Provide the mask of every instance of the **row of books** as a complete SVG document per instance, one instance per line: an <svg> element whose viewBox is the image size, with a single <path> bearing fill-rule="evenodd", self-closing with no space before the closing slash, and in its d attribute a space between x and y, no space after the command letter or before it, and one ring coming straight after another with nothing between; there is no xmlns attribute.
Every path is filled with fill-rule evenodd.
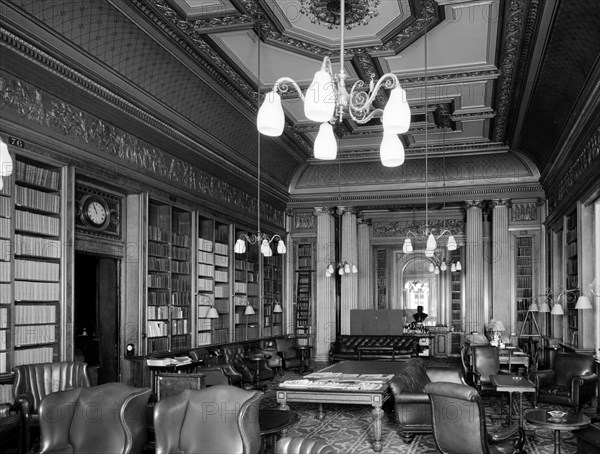
<svg viewBox="0 0 600 454"><path fill-rule="evenodd" d="M10 239L11 235L12 227L11 219L9 218L0 217L0 238L6 239Z"/></svg>
<svg viewBox="0 0 600 454"><path fill-rule="evenodd" d="M188 291L181 292L173 291L171 294L171 304L175 306L189 306L191 303L191 293Z"/></svg>
<svg viewBox="0 0 600 454"><path fill-rule="evenodd" d="M56 342L56 325L52 324L46 325L29 325L21 326L19 325L15 326L15 345L16 347L49 343Z"/></svg>
<svg viewBox="0 0 600 454"><path fill-rule="evenodd" d="M60 181L60 173L55 170L38 167L34 165L25 163L21 161L16 161L15 178L19 181L32 184L49 189L58 190Z"/></svg>
<svg viewBox="0 0 600 454"><path fill-rule="evenodd" d="M172 248L172 259L182 261L189 261L191 257L191 253L190 249L174 246Z"/></svg>
<svg viewBox="0 0 600 454"><path fill-rule="evenodd" d="M170 261L168 258L149 256L148 259L148 266L149 270L154 271L161 271L166 272L170 271Z"/></svg>
<svg viewBox="0 0 600 454"><path fill-rule="evenodd" d="M162 337L157 338L151 338L147 339L147 349L148 353L168 350L169 344L168 338Z"/></svg>
<svg viewBox="0 0 600 454"><path fill-rule="evenodd" d="M214 288L214 283L212 279L201 278L197 278L197 289L200 291L212 291Z"/></svg>
<svg viewBox="0 0 600 454"><path fill-rule="evenodd" d="M213 324L213 319L205 318L199 318L197 321L197 330L200 331L205 331L212 330Z"/></svg>
<svg viewBox="0 0 600 454"><path fill-rule="evenodd" d="M152 288L156 288L167 289L169 288L169 275L161 274L149 273L147 278L148 286Z"/></svg>
<svg viewBox="0 0 600 454"><path fill-rule="evenodd" d="M168 257L169 255L170 249L168 244L164 244L152 242L148 242L148 254L153 256Z"/></svg>
<svg viewBox="0 0 600 454"><path fill-rule="evenodd" d="M60 229L60 218L31 212L17 210L15 214L15 228L19 230L53 236L58 236Z"/></svg>
<svg viewBox="0 0 600 454"><path fill-rule="evenodd" d="M179 319L177 320L172 320L171 323L172 330L171 333L173 335L177 335L188 334L189 332L189 321L186 319Z"/></svg>
<svg viewBox="0 0 600 454"><path fill-rule="evenodd" d="M0 261L0 282L10 282L11 280L11 262L9 261ZM1 243L0 246L1 248Z"/></svg>
<svg viewBox="0 0 600 454"><path fill-rule="evenodd" d="M43 324L56 323L56 309L55 305L43 305L19 304L14 306L15 316L15 320L17 324Z"/></svg>
<svg viewBox="0 0 600 454"><path fill-rule="evenodd" d="M213 251L213 241L202 238L198 238L197 241L197 247L198 251L202 251L211 252ZM211 256L212 258L212 254L210 254Z"/></svg>
<svg viewBox="0 0 600 454"><path fill-rule="evenodd" d="M56 282L59 280L60 272L60 264L57 262L22 260L17 259L14 263L15 275L15 279L39 281L52 281ZM2 280L1 273L0 274L0 280Z"/></svg>
<svg viewBox="0 0 600 454"><path fill-rule="evenodd" d="M4 329L0 329L0 350L6 350L7 348L7 338L8 330Z"/></svg>
<svg viewBox="0 0 600 454"><path fill-rule="evenodd" d="M6 197L0 196L0 217L5 218L9 218L11 217L12 209L12 200L10 197ZM7 186L6 184L5 187Z"/></svg>
<svg viewBox="0 0 600 454"><path fill-rule="evenodd" d="M0 374L3 374L8 372L7 367L7 353L5 352L0 352ZM10 386L12 392L12 385L0 385L4 391L5 387ZM2 402L8 402L12 399L12 395L10 399L2 400Z"/></svg>
<svg viewBox="0 0 600 454"><path fill-rule="evenodd" d="M54 352L54 348L50 347L41 347L37 348L21 349L14 351L14 365L16 366L24 364L33 364L44 363L53 361Z"/></svg>
<svg viewBox="0 0 600 454"><path fill-rule="evenodd" d="M168 319L169 315L169 306L165 305L157 305L159 306L151 305L147 305L147 319Z"/></svg>
<svg viewBox="0 0 600 454"><path fill-rule="evenodd" d="M214 256L212 252L207 252L200 250L198 251L197 252L197 260L200 267L200 264L212 265L208 267L206 267L212 270L213 269L214 261ZM211 275L212 273L208 272L210 273L206 275ZM200 275L200 270L199 273Z"/></svg>
<svg viewBox="0 0 600 454"><path fill-rule="evenodd" d="M60 194L44 192L31 188L20 186L16 186L15 195L15 205L53 213L60 213Z"/></svg>
<svg viewBox="0 0 600 454"><path fill-rule="evenodd" d="M159 337L168 335L168 325L165 321L157 320L149 320L147 323L147 337Z"/></svg>
<svg viewBox="0 0 600 454"><path fill-rule="evenodd" d="M148 305L159 305L163 306L169 304L169 296L168 292L162 291L148 291L147 297Z"/></svg>
<svg viewBox="0 0 600 454"><path fill-rule="evenodd" d="M50 238L36 237L25 235L15 234L14 255L31 256L53 259L60 259L62 255L63 242Z"/></svg>
<svg viewBox="0 0 600 454"><path fill-rule="evenodd" d="M13 300L12 295L12 287L11 283L0 283L0 304L11 304Z"/></svg>
<svg viewBox="0 0 600 454"><path fill-rule="evenodd" d="M173 278L175 279L172 279L171 289L176 292L189 292L191 289L191 283L189 279Z"/></svg>
<svg viewBox="0 0 600 454"><path fill-rule="evenodd" d="M158 242L168 243L170 239L170 233L171 233L169 229L164 229L157 226L152 225L148 225L148 239L152 241L160 241Z"/></svg>
<svg viewBox="0 0 600 454"><path fill-rule="evenodd" d="M172 241L173 245L183 247L187 247L188 249L191 245L191 238L189 234L184 234L173 232L172 235Z"/></svg>
<svg viewBox="0 0 600 454"><path fill-rule="evenodd" d="M60 287L58 282L44 282L22 281L16 281L14 286L15 290L14 297L15 301L58 301L60 296Z"/></svg>

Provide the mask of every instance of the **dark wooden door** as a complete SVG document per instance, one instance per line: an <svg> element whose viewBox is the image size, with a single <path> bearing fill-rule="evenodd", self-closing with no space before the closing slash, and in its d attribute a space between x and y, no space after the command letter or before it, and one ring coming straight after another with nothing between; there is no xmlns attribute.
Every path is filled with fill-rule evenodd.
<svg viewBox="0 0 600 454"><path fill-rule="evenodd" d="M119 381L119 359L118 355L119 337L119 265L117 259L108 258L99 258L97 266L97 305L98 323L97 332L99 343L99 363L98 380L99 384L103 383Z"/></svg>

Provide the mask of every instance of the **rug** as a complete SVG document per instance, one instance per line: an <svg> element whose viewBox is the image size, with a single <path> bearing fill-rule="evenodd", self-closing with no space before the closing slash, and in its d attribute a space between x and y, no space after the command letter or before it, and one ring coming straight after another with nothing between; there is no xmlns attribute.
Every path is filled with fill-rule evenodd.
<svg viewBox="0 0 600 454"><path fill-rule="evenodd" d="M324 405L325 415L323 420L317 420L318 404L290 402L289 407L300 415L300 421L289 429L288 436L296 437L309 437L319 439L334 447L339 454L373 454L372 443L372 422L371 407L359 405L346 405L328 404ZM392 400L388 400L384 406L382 437L382 454L420 454L439 453L432 434L416 435L412 442L407 444L399 436ZM527 437L524 449L530 454L550 454L554 452L554 436L553 431L537 429L525 423L525 429L533 436ZM262 404L269 408L277 406L273 387L281 381L301 378L300 374L288 370L283 376L279 376L268 386ZM577 439L571 432L561 431L561 454L577 454ZM496 415L501 413L500 399L485 397L486 415ZM504 420L496 418L487 418L487 428L489 432L499 429ZM595 400L587 406L581 411L591 417L596 415L596 404ZM570 410L557 405L541 403L537 407L549 410ZM523 399L524 412L533 407L527 399ZM313 369L318 370L326 365L314 364Z"/></svg>

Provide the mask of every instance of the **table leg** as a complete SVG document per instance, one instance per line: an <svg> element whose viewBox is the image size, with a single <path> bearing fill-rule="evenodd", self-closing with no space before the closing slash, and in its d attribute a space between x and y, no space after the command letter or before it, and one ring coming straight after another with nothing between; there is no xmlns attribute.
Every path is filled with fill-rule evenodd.
<svg viewBox="0 0 600 454"><path fill-rule="evenodd" d="M384 412L380 406L375 406L377 407L373 407L372 416L373 414L373 429L374 435L373 450L376 452L380 452L382 449L382 445L381 441L382 435L382 420Z"/></svg>
<svg viewBox="0 0 600 454"><path fill-rule="evenodd" d="M287 405L287 401L286 396L284 393L279 394L278 392L277 400L279 405L279 409L285 411L289 411L290 409L291 408Z"/></svg>
<svg viewBox="0 0 600 454"><path fill-rule="evenodd" d="M555 430L554 433L554 454L559 454L561 453L560 442L561 438L560 434L560 430Z"/></svg>
<svg viewBox="0 0 600 454"><path fill-rule="evenodd" d="M323 404L321 403L319 403L318 406L318 410L317 419L319 420L323 420L325 415L324 410Z"/></svg>

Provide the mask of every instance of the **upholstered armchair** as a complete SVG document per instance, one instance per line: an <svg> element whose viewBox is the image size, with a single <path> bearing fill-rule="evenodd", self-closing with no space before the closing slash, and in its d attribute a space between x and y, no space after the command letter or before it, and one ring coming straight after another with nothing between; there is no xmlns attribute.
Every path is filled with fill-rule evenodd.
<svg viewBox="0 0 600 454"><path fill-rule="evenodd" d="M528 378L537 386L533 404L537 406L537 402L546 402L572 406L576 412L580 410L581 406L590 401L595 395L598 377L595 372L594 357L588 354L559 352L555 356L552 369L547 369L529 372Z"/></svg>
<svg viewBox="0 0 600 454"><path fill-rule="evenodd" d="M87 363L74 361L75 362L56 362L15 366L14 371L15 376L13 387L13 395L22 419L22 426L23 448L25 453L29 452L31 437L31 428L39 426L39 406L43 398L50 393L78 387L87 387L91 386Z"/></svg>
<svg viewBox="0 0 600 454"><path fill-rule="evenodd" d="M524 439L520 438L517 446L513 446L511 438L517 435L519 427L515 425L501 429L491 434L487 433L486 421L483 404L480 396L475 389L467 385L443 382L436 382L425 385L425 391L429 396L431 402L433 431L435 441L440 452L447 454L480 454L517 452L521 449Z"/></svg>
<svg viewBox="0 0 600 454"><path fill-rule="evenodd" d="M201 362L201 365L197 368L197 372L205 375L205 386L207 387L222 384L226 384L237 385L241 384L242 378L241 374L234 370L232 366L227 364L221 364L219 360L219 356L212 354L205 348L197 348L190 351L190 356L192 360Z"/></svg>
<svg viewBox="0 0 600 454"><path fill-rule="evenodd" d="M431 409L429 397L423 389L427 383L440 381L465 384L464 376L461 369L457 368L433 367L426 367L425 361L421 358L410 359L407 364L390 382L390 386L394 400L396 417L399 425L399 434L405 443L411 443L416 433L432 433Z"/></svg>
<svg viewBox="0 0 600 454"><path fill-rule="evenodd" d="M291 437L282 437L276 442L275 454L336 454L336 450L325 442L313 438Z"/></svg>
<svg viewBox="0 0 600 454"><path fill-rule="evenodd" d="M150 388L136 388L120 383L108 383L92 387L80 388L57 392L47 395L40 404L41 454L141 454L145 446L147 434L147 405L151 392Z"/></svg>
<svg viewBox="0 0 600 454"><path fill-rule="evenodd" d="M187 390L180 394L159 401L154 410L154 422L156 446L155 454L165 454L176 453L180 454L215 453L242 454L257 454L261 447L261 440L259 422L259 405L263 395L261 391L242 389L227 385L219 385L197 391Z"/></svg>
<svg viewBox="0 0 600 454"><path fill-rule="evenodd" d="M277 353L281 358L282 360L284 370L295 368L299 368L302 366L302 362L297 350L295 349L296 343L296 338L276 338L275 342Z"/></svg>
<svg viewBox="0 0 600 454"><path fill-rule="evenodd" d="M489 345L476 345L471 347L472 369L474 383L477 390L480 394L488 392L492 393L496 393L496 387L491 381L491 376L496 375L503 374L508 372L500 369L499 349L495 346Z"/></svg>
<svg viewBox="0 0 600 454"><path fill-rule="evenodd" d="M268 379L272 379L275 375L272 369L269 367L266 359L261 361L250 361L247 359L248 353L243 345L239 344L221 346L224 358L224 362L230 364L242 377L242 381L245 386L251 386L256 383L257 367L260 380Z"/></svg>

